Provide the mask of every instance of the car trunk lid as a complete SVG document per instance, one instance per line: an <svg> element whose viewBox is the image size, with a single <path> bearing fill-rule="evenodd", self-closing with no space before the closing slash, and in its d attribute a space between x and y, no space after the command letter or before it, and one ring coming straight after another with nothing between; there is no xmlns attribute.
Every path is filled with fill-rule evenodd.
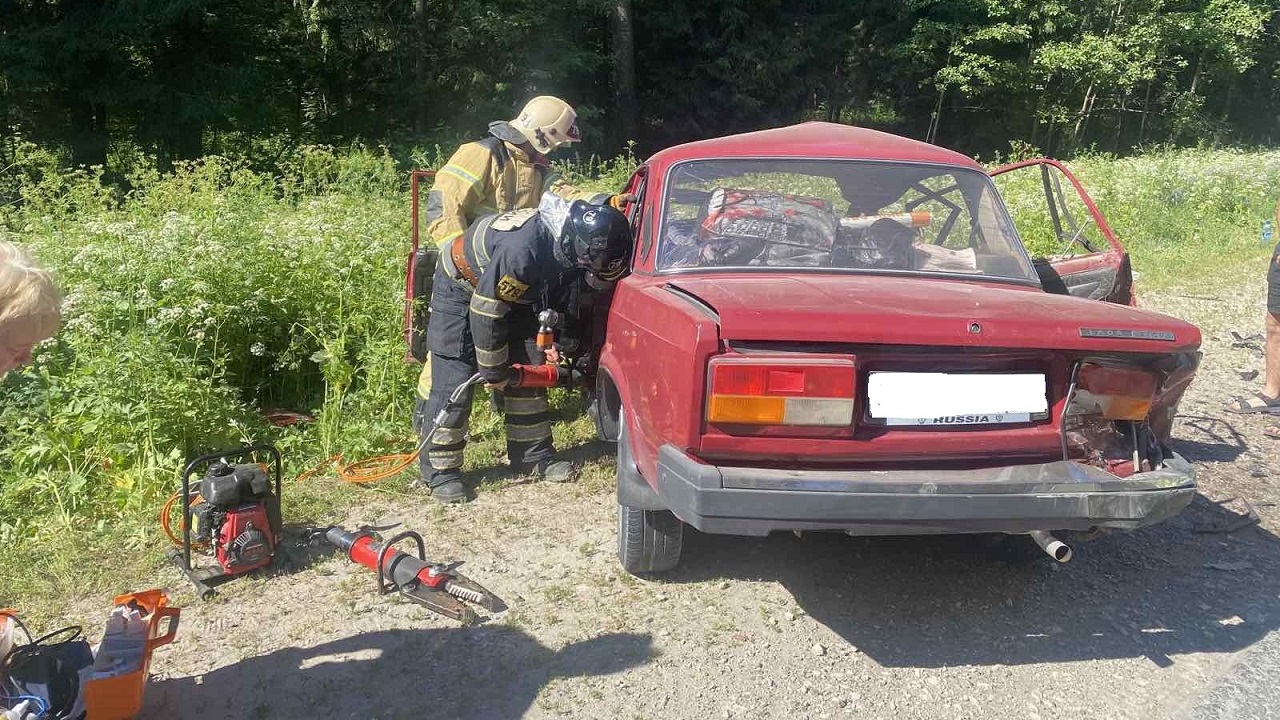
<svg viewBox="0 0 1280 720"><path fill-rule="evenodd" d="M1198 347L1201 338L1196 326L1156 313L1118 305L1044 293L1035 287L995 282L863 274L829 274L789 275L741 273L675 277L668 284L703 301L718 314L722 338L732 341L781 341L893 345L1008 348L1162 353Z"/></svg>

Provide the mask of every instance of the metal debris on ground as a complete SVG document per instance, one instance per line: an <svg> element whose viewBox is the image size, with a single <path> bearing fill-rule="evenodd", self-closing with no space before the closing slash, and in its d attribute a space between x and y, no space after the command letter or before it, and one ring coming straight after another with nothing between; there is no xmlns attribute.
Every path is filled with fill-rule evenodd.
<svg viewBox="0 0 1280 720"><path fill-rule="evenodd" d="M1253 369L1246 371L1240 371L1239 374L1240 379L1247 381L1251 381L1257 378L1260 373L1258 369Z"/></svg>
<svg viewBox="0 0 1280 720"><path fill-rule="evenodd" d="M272 425L276 427L287 427L299 424L307 424L315 422L315 417L307 413L282 409L268 409L260 412L260 415Z"/></svg>
<svg viewBox="0 0 1280 720"><path fill-rule="evenodd" d="M1263 349L1261 344L1265 338L1260 334L1254 334L1247 336L1243 336L1235 331L1231 331L1231 335L1234 341L1231 346L1233 348L1241 348L1250 350L1260 355L1263 355Z"/></svg>

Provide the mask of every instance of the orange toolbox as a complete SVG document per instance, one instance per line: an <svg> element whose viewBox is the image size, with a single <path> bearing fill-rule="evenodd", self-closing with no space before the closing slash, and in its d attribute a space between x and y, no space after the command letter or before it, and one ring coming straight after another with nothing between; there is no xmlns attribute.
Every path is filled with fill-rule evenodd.
<svg viewBox="0 0 1280 720"><path fill-rule="evenodd" d="M143 645L141 667L133 671L86 681L85 690L87 720L128 720L138 714L142 707L145 687L149 676L149 668L153 651L175 640L179 622L180 608L168 607L168 596L160 590L151 590L118 596L114 600L116 606L134 607L148 622L146 638Z"/></svg>

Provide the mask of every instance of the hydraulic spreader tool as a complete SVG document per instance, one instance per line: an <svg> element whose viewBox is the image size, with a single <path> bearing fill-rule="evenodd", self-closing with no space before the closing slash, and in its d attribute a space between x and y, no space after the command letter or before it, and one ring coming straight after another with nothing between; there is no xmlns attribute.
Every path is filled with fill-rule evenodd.
<svg viewBox="0 0 1280 720"><path fill-rule="evenodd" d="M476 612L462 601L475 604L491 612L503 612L507 607L501 599L477 583L454 571L455 565L427 561L422 535L412 531L402 532L384 541L371 531L350 531L340 526L333 526L324 531L324 539L346 553L352 561L374 570L377 574L377 587L380 594L399 592L402 596L431 610L468 624L477 620ZM395 549L395 544L411 539L416 546L417 557Z"/></svg>

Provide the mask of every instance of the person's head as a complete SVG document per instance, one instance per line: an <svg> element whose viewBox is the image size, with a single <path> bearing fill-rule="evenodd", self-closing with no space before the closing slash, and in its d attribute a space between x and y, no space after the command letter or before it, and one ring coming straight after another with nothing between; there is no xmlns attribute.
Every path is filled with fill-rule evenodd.
<svg viewBox="0 0 1280 720"><path fill-rule="evenodd" d="M28 255L12 243L0 241L0 376L29 362L33 347L56 333L61 320L61 297L48 272L36 266Z"/></svg>
<svg viewBox="0 0 1280 720"><path fill-rule="evenodd" d="M509 121L509 125L525 137L534 150L543 155L547 155L561 145L579 141L580 135L576 122L576 113L570 105L561 99L551 96L538 96L529 101L515 118Z"/></svg>
<svg viewBox="0 0 1280 720"><path fill-rule="evenodd" d="M560 253L574 266L587 271L589 282L603 287L615 282L627 274L633 241L630 224L622 213L608 205L594 205L581 200L571 203L560 239Z"/></svg>

